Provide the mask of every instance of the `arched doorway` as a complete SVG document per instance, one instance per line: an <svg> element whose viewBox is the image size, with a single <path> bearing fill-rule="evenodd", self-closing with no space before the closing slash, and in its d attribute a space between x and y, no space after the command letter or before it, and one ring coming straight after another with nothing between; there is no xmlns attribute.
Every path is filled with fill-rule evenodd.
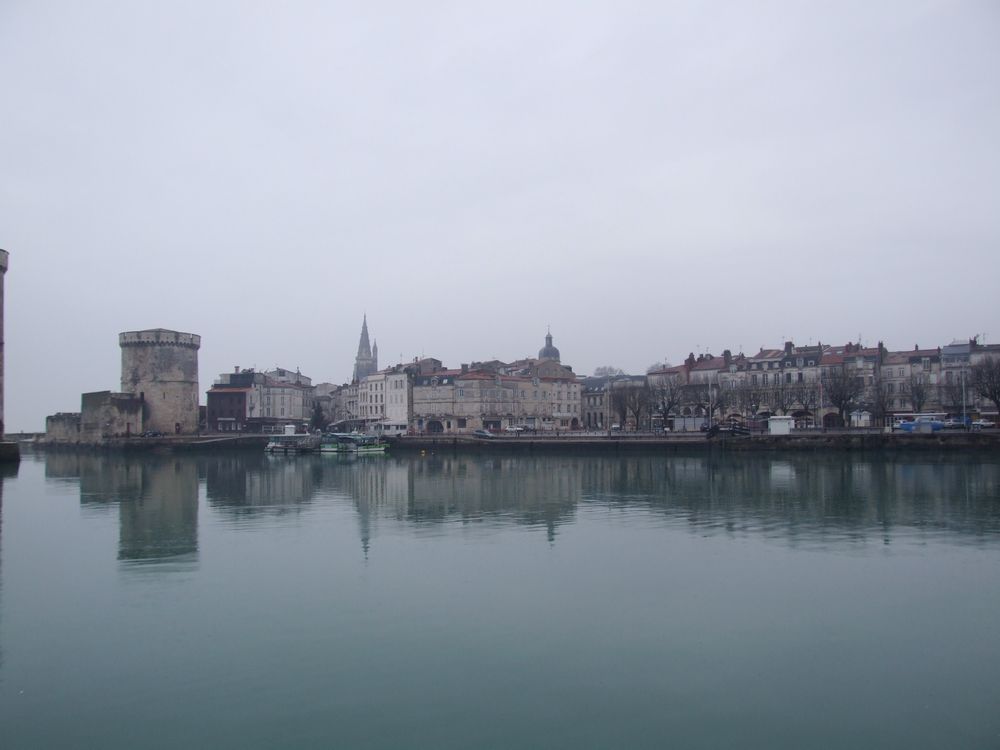
<svg viewBox="0 0 1000 750"><path fill-rule="evenodd" d="M575 430L579 429L580 424L578 419L574 417L571 421L570 425L571 429Z"/></svg>
<svg viewBox="0 0 1000 750"><path fill-rule="evenodd" d="M433 434L439 434L444 432L444 428L441 422L437 420L430 420L427 424L427 432Z"/></svg>

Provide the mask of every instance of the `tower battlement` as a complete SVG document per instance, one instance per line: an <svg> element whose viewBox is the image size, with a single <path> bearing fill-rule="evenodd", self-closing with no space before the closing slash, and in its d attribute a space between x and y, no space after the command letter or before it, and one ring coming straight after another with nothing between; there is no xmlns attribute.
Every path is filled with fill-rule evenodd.
<svg viewBox="0 0 1000 750"><path fill-rule="evenodd" d="M144 330L123 332L119 334L119 343L120 347L133 346L178 346L192 348L196 350L200 348L200 335L159 328Z"/></svg>

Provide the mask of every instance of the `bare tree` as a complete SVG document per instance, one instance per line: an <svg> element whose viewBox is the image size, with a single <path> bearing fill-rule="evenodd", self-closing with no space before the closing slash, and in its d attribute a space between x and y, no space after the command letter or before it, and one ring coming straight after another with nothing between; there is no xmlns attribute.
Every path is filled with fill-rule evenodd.
<svg viewBox="0 0 1000 750"><path fill-rule="evenodd" d="M904 384L904 392L911 402L912 408L915 413L919 413L923 411L924 406L928 400L930 395L928 386L923 375L916 373L912 373L909 378L908 382Z"/></svg>
<svg viewBox="0 0 1000 750"><path fill-rule="evenodd" d="M837 409L842 425L848 424L847 415L856 404L864 390L863 379L855 376L843 367L827 369L821 377L825 395L833 407Z"/></svg>
<svg viewBox="0 0 1000 750"><path fill-rule="evenodd" d="M598 366L594 372L594 377L613 377L625 375L624 371L619 368L612 366Z"/></svg>
<svg viewBox="0 0 1000 750"><path fill-rule="evenodd" d="M966 402L966 395L963 385L960 380L959 382L946 382L939 385L938 390L940 403L947 411L950 415L962 415Z"/></svg>
<svg viewBox="0 0 1000 750"><path fill-rule="evenodd" d="M689 384L682 387L682 395L683 403L691 407L693 412L700 409L702 413L707 415L708 407L710 400L710 391L706 384Z"/></svg>
<svg viewBox="0 0 1000 750"><path fill-rule="evenodd" d="M888 385L879 378L867 389L864 395L864 405L872 414L874 418L876 426L884 425L890 399L888 389Z"/></svg>
<svg viewBox="0 0 1000 750"><path fill-rule="evenodd" d="M779 381L768 393L768 400L772 409L779 410L782 416L786 415L796 401L796 395L795 391L791 385Z"/></svg>
<svg viewBox="0 0 1000 750"><path fill-rule="evenodd" d="M982 398L993 402L1000 414L1000 358L990 357L972 367L971 376L972 386L977 394Z"/></svg>
<svg viewBox="0 0 1000 750"><path fill-rule="evenodd" d="M643 414L647 411L651 403L651 394L648 385L643 384L629 384L623 389L626 393L626 406L628 411L633 417L636 431L640 429Z"/></svg>
<svg viewBox="0 0 1000 750"><path fill-rule="evenodd" d="M723 388L716 384L709 384L710 414L718 413L720 421L725 415L726 408L733 402L733 394L732 390Z"/></svg>
<svg viewBox="0 0 1000 750"><path fill-rule="evenodd" d="M811 382L804 382L797 384L795 390L795 401L806 411L814 412L814 410L818 404L818 390L815 383Z"/></svg>
<svg viewBox="0 0 1000 750"><path fill-rule="evenodd" d="M650 386L650 395L652 407L656 409L662 416L665 422L671 413L679 407L683 399L683 386L676 378L666 377L661 380L659 379Z"/></svg>
<svg viewBox="0 0 1000 750"><path fill-rule="evenodd" d="M611 383L609 393L609 404L613 413L618 416L618 422L624 430L626 424L629 408L628 388L624 385L615 385Z"/></svg>
<svg viewBox="0 0 1000 750"><path fill-rule="evenodd" d="M757 414L764 399L764 392L761 386L748 382L739 386L735 391L734 395L737 403L741 411L748 418L752 418Z"/></svg>

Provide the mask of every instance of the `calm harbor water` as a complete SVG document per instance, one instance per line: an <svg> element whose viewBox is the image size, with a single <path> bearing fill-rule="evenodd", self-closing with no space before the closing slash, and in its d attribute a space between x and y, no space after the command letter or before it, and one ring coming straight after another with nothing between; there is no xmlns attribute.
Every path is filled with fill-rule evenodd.
<svg viewBox="0 0 1000 750"><path fill-rule="evenodd" d="M341 459L331 456L276 458L246 454L144 457L54 452L27 458L3 479L0 500L0 748L665 748L1000 748L1000 461L980 456L851 457L847 455L558 457L451 455Z"/></svg>

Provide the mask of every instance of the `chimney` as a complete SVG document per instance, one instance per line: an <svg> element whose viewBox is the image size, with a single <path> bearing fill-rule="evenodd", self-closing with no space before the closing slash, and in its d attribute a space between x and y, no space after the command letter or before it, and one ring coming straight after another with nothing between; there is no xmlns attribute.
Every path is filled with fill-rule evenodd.
<svg viewBox="0 0 1000 750"><path fill-rule="evenodd" d="M461 370L462 374L466 374L468 373L469 365L464 363L462 364L461 365Z"/></svg>
<svg viewBox="0 0 1000 750"><path fill-rule="evenodd" d="M723 351L723 356L726 366L730 365L732 359L731 350L727 349Z"/></svg>
<svg viewBox="0 0 1000 750"><path fill-rule="evenodd" d="M239 374L240 372L240 366L234 366L234 374Z"/></svg>
<svg viewBox="0 0 1000 750"><path fill-rule="evenodd" d="M786 355L791 355L793 350L793 341L786 341L784 344L784 351Z"/></svg>
<svg viewBox="0 0 1000 750"><path fill-rule="evenodd" d="M695 363L695 358L693 352L691 352L688 357L685 361L685 364L689 366L689 367L694 365Z"/></svg>

